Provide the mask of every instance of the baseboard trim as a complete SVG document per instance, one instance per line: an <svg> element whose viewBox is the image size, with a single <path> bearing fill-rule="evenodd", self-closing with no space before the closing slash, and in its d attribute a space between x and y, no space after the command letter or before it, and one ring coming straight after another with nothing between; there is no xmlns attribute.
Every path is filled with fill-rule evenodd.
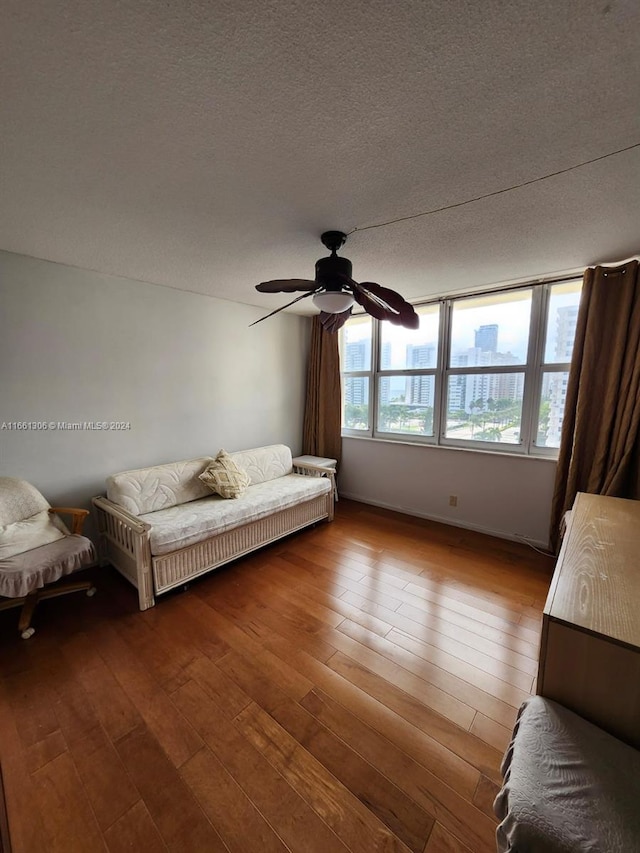
<svg viewBox="0 0 640 853"><path fill-rule="evenodd" d="M421 512L414 509L377 501L352 493L348 493L341 490L340 494L342 498L349 499L365 504L432 521L484 534L498 538L530 545L532 547L548 552L549 543L527 538L518 534L511 534L504 531L495 530L482 525L455 521L449 518Z"/></svg>

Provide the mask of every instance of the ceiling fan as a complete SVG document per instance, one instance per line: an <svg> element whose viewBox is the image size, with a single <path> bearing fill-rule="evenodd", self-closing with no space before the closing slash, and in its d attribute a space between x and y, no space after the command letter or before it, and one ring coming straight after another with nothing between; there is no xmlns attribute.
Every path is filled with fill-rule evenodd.
<svg viewBox="0 0 640 853"><path fill-rule="evenodd" d="M256 290L262 293L289 293L302 291L302 295L251 324L252 325L270 317L302 299L312 296L314 304L320 309L320 322L327 331L334 332L343 326L351 314L354 302L358 303L367 313L379 320L386 320L409 329L418 329L420 320L415 310L399 293L372 282L357 282L352 279L352 264L348 259L337 256L337 250L345 243L347 235L339 231L326 231L321 236L322 244L332 252L330 256L321 258L315 263L315 280L292 279L267 281L256 285Z"/></svg>

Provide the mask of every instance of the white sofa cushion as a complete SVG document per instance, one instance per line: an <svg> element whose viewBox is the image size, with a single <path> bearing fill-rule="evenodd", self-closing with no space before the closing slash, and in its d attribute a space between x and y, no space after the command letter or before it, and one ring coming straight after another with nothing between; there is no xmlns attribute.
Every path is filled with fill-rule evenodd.
<svg viewBox="0 0 640 853"><path fill-rule="evenodd" d="M134 515L139 515L164 509L195 500L211 494L209 487L198 478L213 460L213 457L207 456L187 460L122 472L107 478L107 498Z"/></svg>
<svg viewBox="0 0 640 853"><path fill-rule="evenodd" d="M174 552L228 530L257 520L330 491L331 485L329 478L313 478L292 473L269 481L250 486L243 495L231 501L215 496L141 515L141 520L151 525L150 544L152 555L157 556Z"/></svg>
<svg viewBox="0 0 640 853"><path fill-rule="evenodd" d="M289 447L279 444L242 451L238 451L229 454L231 458L240 469L248 473L251 481L251 485L259 484L292 473L293 468L291 451Z"/></svg>

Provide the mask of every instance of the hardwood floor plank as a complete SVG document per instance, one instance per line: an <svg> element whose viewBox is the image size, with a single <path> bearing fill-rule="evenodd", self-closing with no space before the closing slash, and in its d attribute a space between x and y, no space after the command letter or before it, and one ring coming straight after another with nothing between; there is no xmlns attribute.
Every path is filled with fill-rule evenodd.
<svg viewBox="0 0 640 853"><path fill-rule="evenodd" d="M437 689L419 677L377 655L362 655L356 646L346 646L346 652L339 651L327 662L331 669L339 673L370 695L411 721L424 716L425 722L436 717L447 720L459 730L464 731L468 729L475 716L476 712L472 707L458 701L451 695Z"/></svg>
<svg viewBox="0 0 640 853"><path fill-rule="evenodd" d="M86 793L99 826L103 832L126 813L134 804L140 800L140 796L112 743L99 725L90 733L79 740L74 739L70 750L78 774L83 783Z"/></svg>
<svg viewBox="0 0 640 853"><path fill-rule="evenodd" d="M67 743L61 730L58 729L27 748L24 753L26 765L31 774L59 755L67 751Z"/></svg>
<svg viewBox="0 0 640 853"><path fill-rule="evenodd" d="M306 853L346 852L347 848L321 819L264 757L242 735L232 723L224 718L213 701L195 684L190 682L177 690L175 696L183 712L199 732L213 754L219 760L289 849L295 851L304 843Z"/></svg>
<svg viewBox="0 0 640 853"><path fill-rule="evenodd" d="M217 666L210 660L199 659L192 662L185 672L213 699L230 720L239 713L252 701L251 697L247 694Z"/></svg>
<svg viewBox="0 0 640 853"><path fill-rule="evenodd" d="M200 805L211 821L232 853L286 853L287 848L233 778L207 747L204 748L182 766L180 773L195 795Z"/></svg>
<svg viewBox="0 0 640 853"><path fill-rule="evenodd" d="M408 617L402 610L408 605L403 605L396 611L388 610L380 605L375 605L365 598L349 591L342 598L366 612L374 612L379 619L386 619L388 630L383 636L393 627L414 638L437 646L458 656L463 655L467 660L468 650L487 656L498 664L503 664L526 673L531 677L537 673L537 652L536 660L506 648L502 644L489 639L474 631L466 625L456 624L455 615L452 611L443 614L441 606L427 602L419 611L413 607L414 614L419 614L420 621ZM484 624L475 622L479 626Z"/></svg>
<svg viewBox="0 0 640 853"><path fill-rule="evenodd" d="M513 706L440 666L406 649L400 644L378 636L358 627L343 625L344 640L335 640L343 652L393 683L415 696L414 689L406 686L411 683L402 675L405 670L451 697L467 708L481 710L487 715L500 721L505 718L511 719ZM449 712L444 714L466 729L471 723L466 710L464 721L458 719ZM494 679L494 684L511 695L510 687ZM488 678L485 685L493 686ZM435 711L441 712L436 706Z"/></svg>
<svg viewBox="0 0 640 853"><path fill-rule="evenodd" d="M424 853L474 853L474 851L460 841L439 823L436 823L434 829L424 850Z"/></svg>
<svg viewBox="0 0 640 853"><path fill-rule="evenodd" d="M414 639L396 629L392 629L386 639L390 643L397 645L463 680L517 708L530 693L532 681L530 676L517 679L520 683L516 685L497 676L479 668L434 646ZM346 631L344 624L341 629Z"/></svg>
<svg viewBox="0 0 640 853"><path fill-rule="evenodd" d="M40 669L23 671L10 676L6 679L7 691L12 706L15 724L23 746L27 748L37 743L53 734L60 728L51 699L51 694L40 687L39 680Z"/></svg>
<svg viewBox="0 0 640 853"><path fill-rule="evenodd" d="M513 727L517 713L516 709L513 709L513 719L510 726L505 726L500 724L478 712L472 724L470 731L487 743L490 744L503 755L507 748L511 740Z"/></svg>
<svg viewBox="0 0 640 853"><path fill-rule="evenodd" d="M204 657L214 661L221 657L229 651L229 645L216 633L212 631L208 620L200 608L191 605L199 602L197 596L176 595L163 602L164 606L160 608L155 607L141 614L156 636L168 638L172 644L174 640L187 649L194 648L197 657ZM179 685L171 685L170 690Z"/></svg>
<svg viewBox="0 0 640 853"><path fill-rule="evenodd" d="M477 787L473 797L473 803L482 811L491 817L494 817L493 807L493 803L500 790L500 785L489 779L485 776L481 776Z"/></svg>
<svg viewBox="0 0 640 853"><path fill-rule="evenodd" d="M235 720L235 724L250 742L259 750L290 784L312 807L343 841L349 850L359 853L375 853L382 850L391 853L407 853L408 849L386 826L355 797L307 751L296 742L273 718L254 703L241 712Z"/></svg>
<svg viewBox="0 0 640 853"><path fill-rule="evenodd" d="M156 737L175 766L178 767L203 747L202 740L176 709L167 693L155 682L143 665L132 652L130 648L114 629L99 625L94 634L99 651L152 733Z"/></svg>
<svg viewBox="0 0 640 853"><path fill-rule="evenodd" d="M534 688L542 612L554 562L521 544L341 499L333 522L301 531L191 582L188 591L160 595L154 608L139 613L136 592L114 569L95 570L100 595L88 603L68 595L42 607L36 640L24 643L15 632L15 611L0 612L0 754L14 853L87 850L204 851L235 853L340 853L380 849L416 853L494 853L496 821L491 807L500 779L499 764L510 738L519 703Z"/></svg>
<svg viewBox="0 0 640 853"><path fill-rule="evenodd" d="M269 710L284 702L289 694L274 681L264 674L260 666L234 651L230 651L225 657L216 663L228 677L265 710ZM298 699L307 694L308 690L301 695L295 694L293 699Z"/></svg>
<svg viewBox="0 0 640 853"><path fill-rule="evenodd" d="M137 613L118 621L117 632L127 645L136 648L136 657L142 662L153 681L169 693L189 679L185 672L192 662L203 657L203 655L193 641L188 641L178 633L166 633L153 629L149 620L145 619L143 614Z"/></svg>
<svg viewBox="0 0 640 853"><path fill-rule="evenodd" d="M325 694L315 690L301 702L305 708L337 735L355 745L362 757L375 762L382 772L428 812L445 825L463 836L472 839L476 853L494 853L494 822L483 814L465 798L461 796L410 757L406 752L392 748L391 742L361 721Z"/></svg>
<svg viewBox="0 0 640 853"><path fill-rule="evenodd" d="M89 640L87 635L81 634L73 637L63 644L62 651L75 676L87 694L100 722L112 740L116 741L141 724L143 719L103 659L95 649L93 640Z"/></svg>
<svg viewBox="0 0 640 853"><path fill-rule="evenodd" d="M301 579L299 575L291 565L283 561L276 563L274 559L265 569L265 573L282 585L295 583L298 589L303 592L305 596L329 608L342 617L350 619L383 636L390 630L391 625L345 600L345 594L338 596L332 595L321 588L313 586Z"/></svg>
<svg viewBox="0 0 640 853"><path fill-rule="evenodd" d="M36 792L32 776L27 768L26 755L20 738L4 681L0 679L0 764L2 771L5 798L10 836L14 853L41 853L48 848L40 809L36 805ZM39 744L44 743L41 738Z"/></svg>
<svg viewBox="0 0 640 853"><path fill-rule="evenodd" d="M287 701L270 712L274 719L370 810L403 842L415 853L422 853L425 839L429 836L433 823L433 818L417 805L402 791L343 741L321 724L307 711L295 702Z"/></svg>
<svg viewBox="0 0 640 853"><path fill-rule="evenodd" d="M351 683L356 684L431 738L457 755L471 766L495 779L500 780L499 768L503 753L491 747L483 740L452 722L446 716L436 713L412 697L360 666L339 651L329 663L332 669L347 678Z"/></svg>
<svg viewBox="0 0 640 853"><path fill-rule="evenodd" d="M404 604L397 611L399 616L408 617L411 621L420 624L429 619L431 613L435 611L449 627L451 631L456 631L459 626L474 636L486 639L507 652L513 651L536 662L538 658L538 645L519 638L513 635L449 609L444 605L425 601L420 607ZM411 635L411 629L406 631ZM405 627L409 627L405 621Z"/></svg>
<svg viewBox="0 0 640 853"><path fill-rule="evenodd" d="M80 851L88 853L105 850L104 840L71 757L68 752L60 755L35 772L32 777L35 789L35 800L42 816L46 840L44 849L53 853L69 853L69 851ZM73 808L69 808L69 803L73 803Z"/></svg>
<svg viewBox="0 0 640 853"><path fill-rule="evenodd" d="M532 679L538 669L529 662L525 669L516 667L506 661L507 655L501 660L457 639L453 639L441 633L427 628L420 639L402 629L393 628L386 637L393 642L398 634L402 634L430 649L434 649L473 667L523 690L529 690ZM433 653L429 652L429 660Z"/></svg>
<svg viewBox="0 0 640 853"><path fill-rule="evenodd" d="M140 800L127 812L114 823L104 834L105 842L110 853L131 853L131 851L144 851L144 853L163 853L168 849L161 837L144 803Z"/></svg>
<svg viewBox="0 0 640 853"><path fill-rule="evenodd" d="M123 737L117 744L117 750L134 783L142 796L152 819L170 850L198 853L205 850L214 853L227 853L228 849L207 818L179 773L167 757L160 745L146 729L137 729Z"/></svg>

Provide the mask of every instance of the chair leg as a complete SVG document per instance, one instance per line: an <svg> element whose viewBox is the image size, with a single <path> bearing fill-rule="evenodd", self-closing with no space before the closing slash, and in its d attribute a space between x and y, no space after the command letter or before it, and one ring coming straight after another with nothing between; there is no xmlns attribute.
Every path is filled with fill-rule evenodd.
<svg viewBox="0 0 640 853"><path fill-rule="evenodd" d="M27 595L24 602L20 615L18 625L18 629L23 639L28 639L35 633L35 629L30 624L36 606L40 598L40 593L37 591Z"/></svg>
<svg viewBox="0 0 640 853"><path fill-rule="evenodd" d="M18 624L18 629L23 639L28 639L35 634L35 628L32 627L31 622L35 608L39 601L57 597L70 593L85 590L88 597L95 595L96 588L91 581L81 582L69 583L48 589L44 588L28 594L25 598L21 600L23 602ZM9 604L4 604L5 607L12 606ZM20 603L20 601L16 601L14 605ZM0 610L5 608L0 605Z"/></svg>
<svg viewBox="0 0 640 853"><path fill-rule="evenodd" d="M96 588L91 581L78 582L62 584L57 587L53 587L49 589L45 588L39 592L39 599L42 600L58 597L73 592L85 590L90 598L96 592Z"/></svg>

